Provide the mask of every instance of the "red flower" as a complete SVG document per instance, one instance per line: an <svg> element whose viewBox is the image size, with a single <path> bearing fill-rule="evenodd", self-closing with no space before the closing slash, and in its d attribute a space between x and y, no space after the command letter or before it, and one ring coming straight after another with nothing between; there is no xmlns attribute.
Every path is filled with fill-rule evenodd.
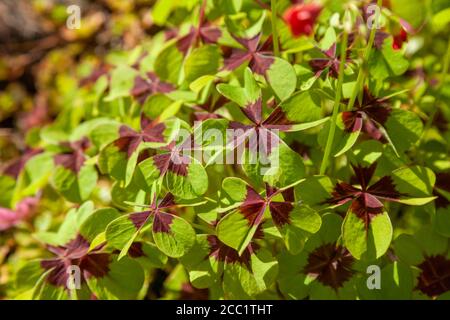
<svg viewBox="0 0 450 320"><path fill-rule="evenodd" d="M407 41L408 36L406 31L404 30L406 29L401 28L399 33L398 34L394 36L393 41L393 46L392 44L393 49L398 50L402 48L403 43Z"/></svg>
<svg viewBox="0 0 450 320"><path fill-rule="evenodd" d="M290 8L286 11L284 15L284 19L289 26L293 35L297 37L301 35L310 35L313 30L314 24L322 9L321 5L313 3L309 3L307 4L301 4L295 5Z"/></svg>

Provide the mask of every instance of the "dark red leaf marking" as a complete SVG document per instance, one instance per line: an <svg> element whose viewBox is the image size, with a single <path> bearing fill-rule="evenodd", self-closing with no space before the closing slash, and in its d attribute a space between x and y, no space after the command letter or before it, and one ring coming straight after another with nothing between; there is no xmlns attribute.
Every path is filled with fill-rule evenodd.
<svg viewBox="0 0 450 320"><path fill-rule="evenodd" d="M265 201L261 201L259 202L247 204L244 204L240 206L239 210L241 213L248 221L251 226L260 224L262 220L266 206L266 205Z"/></svg>
<svg viewBox="0 0 450 320"><path fill-rule="evenodd" d="M304 159L310 159L311 146L300 142L296 140L290 144L290 148L294 151L301 155L303 158Z"/></svg>
<svg viewBox="0 0 450 320"><path fill-rule="evenodd" d="M368 167L358 166L360 165L353 165L352 163L352 167L356 177L356 179L359 183L360 184L362 189L366 190L373 176L377 166L376 162Z"/></svg>
<svg viewBox="0 0 450 320"><path fill-rule="evenodd" d="M110 68L111 67L105 64L101 64L101 65L94 69L92 71L89 75L79 80L79 86L83 87L84 86L95 83L100 77L104 75L108 75L108 72Z"/></svg>
<svg viewBox="0 0 450 320"><path fill-rule="evenodd" d="M259 195L251 186L247 186L247 191L245 199L241 206L239 208L240 213L248 220L250 226L258 226L261 224L265 211L268 205L274 223L279 227L290 223L290 218L289 216L294 207L294 199L293 188L282 191L266 184L266 197L264 198ZM276 201L272 199L279 193L282 194L285 201Z"/></svg>
<svg viewBox="0 0 450 320"><path fill-rule="evenodd" d="M143 104L149 96L158 93L168 93L174 90L174 86L169 83L162 82L154 72L148 72L146 78L140 77L142 76L137 76L135 79L134 85L131 91L131 95L138 100L139 104Z"/></svg>
<svg viewBox="0 0 450 320"><path fill-rule="evenodd" d="M183 283L181 287L181 290L179 298L181 300L208 300L209 298L209 289L205 288L206 289L199 289L194 287L189 283Z"/></svg>
<svg viewBox="0 0 450 320"><path fill-rule="evenodd" d="M162 200L158 202L156 198L151 203L150 210L146 211L133 213L129 215L129 218L133 223L136 229L141 229L152 215L154 216L153 225L153 232L169 232L171 223L173 219L173 215L166 213L161 210L168 209L175 206L174 196L169 192Z"/></svg>
<svg viewBox="0 0 450 320"><path fill-rule="evenodd" d="M363 193L362 195L353 200L350 209L358 218L362 219L367 230L369 225L373 218L383 212L383 204L375 197L367 193Z"/></svg>
<svg viewBox="0 0 450 320"><path fill-rule="evenodd" d="M316 78L320 77L322 73L326 70L328 70L328 75L333 76L331 77L337 78L339 73L340 63L340 57L336 53L336 42L330 46L330 48L326 50L321 50L321 53L325 56L321 58L314 58L309 61L309 64L315 73ZM346 60L346 64L351 62L350 55L350 51L348 48L346 52L347 55Z"/></svg>
<svg viewBox="0 0 450 320"><path fill-rule="evenodd" d="M206 0L204 0L200 8L199 21L198 25L196 27L192 26L190 29L189 33L179 39L176 44L178 48L182 53L186 54L190 48L198 45L201 43L208 44L212 44L218 41L222 34L221 30L217 27L208 22L205 16L206 4Z"/></svg>
<svg viewBox="0 0 450 320"><path fill-rule="evenodd" d="M218 99L213 99L213 95L211 95L209 99L204 104L193 106L193 108L195 111L193 114L193 121L203 121L209 119L216 119L221 118L223 117L213 112L225 105L228 101L228 99L221 95L220 95Z"/></svg>
<svg viewBox="0 0 450 320"><path fill-rule="evenodd" d="M168 208L172 207L176 205L174 195L170 193L167 193L165 197L161 200L157 207L157 208L161 209Z"/></svg>
<svg viewBox="0 0 450 320"><path fill-rule="evenodd" d="M361 130L363 126L363 113L360 112L346 111L342 113L342 119L347 132L357 132Z"/></svg>
<svg viewBox="0 0 450 320"><path fill-rule="evenodd" d="M247 219L250 225L259 225L263 217L264 211L266 206L266 202L254 189L249 186L247 186L246 196L244 201L240 207L239 206L239 210L243 216Z"/></svg>
<svg viewBox="0 0 450 320"><path fill-rule="evenodd" d="M418 278L418 283L415 290L419 290L430 297L436 297L450 290L450 261L445 257L441 255L433 256L427 257L418 267L421 271L421 272Z"/></svg>
<svg viewBox="0 0 450 320"><path fill-rule="evenodd" d="M290 214L294 207L292 203L286 202L270 202L269 207L273 221L277 227L282 227L286 224L290 224L291 222L290 218Z"/></svg>
<svg viewBox="0 0 450 320"><path fill-rule="evenodd" d="M160 171L160 175L164 175L168 171L180 176L187 176L188 172L188 166L190 159L184 156L181 156L177 154L171 153L167 153L165 154L161 154L153 156L153 160L154 164L158 169Z"/></svg>
<svg viewBox="0 0 450 320"><path fill-rule="evenodd" d="M75 173L78 173L83 165L86 159L84 152L89 146L89 141L86 137L80 140L75 142L69 142L61 143L61 146L67 149L65 152L55 155L54 158L55 165L61 165L65 168L70 170Z"/></svg>
<svg viewBox="0 0 450 320"><path fill-rule="evenodd" d="M440 208L445 208L449 207L450 203L450 202L440 190L443 190L450 193L450 173L446 173L440 172L441 173L436 173L436 181L433 190L433 195L438 197L435 200L435 205L437 209Z"/></svg>
<svg viewBox="0 0 450 320"><path fill-rule="evenodd" d="M251 256L256 253L259 247L256 243L250 243L240 256L239 255L238 251L228 246L219 240L216 236L212 235L208 235L207 240L209 244L210 249L209 256L214 258L218 261L222 262L226 264L232 264L237 263L241 265L246 267L250 271L252 271L251 264Z"/></svg>
<svg viewBox="0 0 450 320"><path fill-rule="evenodd" d="M128 253L130 257L134 258L138 258L146 256L145 252L143 250L143 246L142 242L134 242L130 247Z"/></svg>
<svg viewBox="0 0 450 320"><path fill-rule="evenodd" d="M364 221L366 228L368 228L369 224L375 216L383 212L383 204L380 200L393 201L398 201L401 197L405 195L397 191L391 177L386 175L373 184L370 183L376 169L376 162L369 167L365 167L352 165L355 175L354 180L358 187L352 185L345 182L337 183L332 193L332 197L324 202L335 205L342 205L348 202L351 202L350 208L353 213Z"/></svg>
<svg viewBox="0 0 450 320"><path fill-rule="evenodd" d="M3 171L3 174L10 176L16 179L17 178L27 162L29 160L36 155L37 155L43 152L43 150L41 149L28 149L18 158L9 163Z"/></svg>
<svg viewBox="0 0 450 320"><path fill-rule="evenodd" d="M384 98L374 98L366 86L364 90L362 102L357 101L355 104L355 109L351 111L342 112L343 121L347 132L355 132L361 130L371 138L383 142L388 142L381 129L387 121L392 110Z"/></svg>
<svg viewBox="0 0 450 320"><path fill-rule="evenodd" d="M90 245L88 241L78 234L77 237L64 246L48 246L48 250L55 254L56 258L43 260L41 262L41 266L46 270L52 269L46 279L46 281L56 286L65 287L70 276L67 272L67 268L74 265L79 267L81 271L81 282L84 283L90 277L100 278L105 276L109 271L109 265L111 261L111 258L109 254L100 252L103 246L98 246L89 252Z"/></svg>
<svg viewBox="0 0 450 320"><path fill-rule="evenodd" d="M368 188L368 191L375 196L382 199L387 200L394 201L398 200L401 196L405 195L401 193L395 189L395 186L393 182L392 177L388 176L384 176L379 180Z"/></svg>
<svg viewBox="0 0 450 320"><path fill-rule="evenodd" d="M329 243L321 246L309 254L308 258L308 262L306 266L302 271L306 274L314 277L324 285L332 288L337 291L341 287L353 276L354 272L352 269L353 264L355 260L348 251L348 250L334 243Z"/></svg>
<svg viewBox="0 0 450 320"><path fill-rule="evenodd" d="M153 212L154 211L142 211L144 212L139 212L130 214L129 218L132 222L136 228L136 229L140 229L145 224L149 217Z"/></svg>
<svg viewBox="0 0 450 320"><path fill-rule="evenodd" d="M260 40L261 34L259 34L250 39L240 38L233 35L233 38L245 48L243 49L232 49L231 56L224 59L224 68L227 70L234 70L247 61L252 71L258 74L265 76L266 72L275 61L269 48L271 47L272 40L270 36L263 45L258 45Z"/></svg>
<svg viewBox="0 0 450 320"><path fill-rule="evenodd" d="M264 127L265 127L269 129L277 129L281 131L284 131L289 130L294 123L290 120L288 119L286 114L283 109L279 106L277 106L271 113L263 122Z"/></svg>
<svg viewBox="0 0 450 320"><path fill-rule="evenodd" d="M123 125L119 128L119 138L113 142L120 152L125 152L129 159L137 149L139 145L143 142L155 142L164 143L164 136L163 134L166 127L164 123L161 123L157 120L152 120L148 119L145 115L141 115L141 132L137 132L127 126Z"/></svg>
<svg viewBox="0 0 450 320"><path fill-rule="evenodd" d="M374 47L378 50L382 50L382 49L385 39L389 37L389 34L381 31L376 31L374 41Z"/></svg>
<svg viewBox="0 0 450 320"><path fill-rule="evenodd" d="M434 118L432 124L438 128L439 130L440 131L444 133L448 131L449 129L449 122L446 117L444 113L439 109L436 113Z"/></svg>
<svg viewBox="0 0 450 320"><path fill-rule="evenodd" d="M355 260L348 251L348 250L334 243L330 243L321 246L309 254L308 258L308 262L306 266L303 270L304 273L310 276L316 277L316 279L324 285L332 288L337 291L341 287L343 287L344 283L351 279L354 273L352 267Z"/></svg>
<svg viewBox="0 0 450 320"><path fill-rule="evenodd" d="M171 229L170 227L174 219L173 215L157 211L155 214L153 222L153 232L158 233L170 233Z"/></svg>
<svg viewBox="0 0 450 320"><path fill-rule="evenodd" d="M392 45L393 49L398 50L402 48L404 42L406 42L408 38L408 35L406 31L402 28L401 28L398 34L394 35L393 39L393 43Z"/></svg>

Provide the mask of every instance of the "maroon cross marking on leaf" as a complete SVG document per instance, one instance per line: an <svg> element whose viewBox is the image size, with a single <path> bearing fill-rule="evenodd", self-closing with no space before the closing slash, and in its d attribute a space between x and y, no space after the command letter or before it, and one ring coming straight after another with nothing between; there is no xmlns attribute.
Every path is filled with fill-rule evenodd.
<svg viewBox="0 0 450 320"><path fill-rule="evenodd" d="M70 274L67 269L72 266L78 266L81 271L81 283L84 283L90 277L100 278L105 276L109 271L109 265L111 262L111 256L107 253L101 252L103 245L97 246L89 252L90 243L78 233L75 239L62 246L48 246L49 251L56 255L56 258L41 260L41 266L46 270L51 270L46 279L46 281L53 285L66 288Z"/></svg>
<svg viewBox="0 0 450 320"><path fill-rule="evenodd" d="M25 166L28 161L33 157L43 152L43 149L37 148L35 149L27 149L20 157L15 159L9 163L8 164L3 170L3 174L10 176L16 179L17 179L20 173Z"/></svg>
<svg viewBox="0 0 450 320"><path fill-rule="evenodd" d="M132 87L131 94L132 96L137 99L140 104L143 104L149 96L158 93L168 93L174 90L174 86L172 84L161 81L157 75L153 72L148 72L145 78L140 76L136 76L133 88Z"/></svg>
<svg viewBox="0 0 450 320"><path fill-rule="evenodd" d="M250 39L242 38L232 35L233 37L244 49L232 49L231 55L224 60L224 68L227 70L234 70L247 61L251 70L256 73L264 76L266 72L274 62L275 60L272 55L272 37L268 38L264 44L259 45L261 34L258 34Z"/></svg>
<svg viewBox="0 0 450 320"><path fill-rule="evenodd" d="M254 226L258 226L261 224L266 208L268 208L274 223L277 227L281 227L291 222L290 215L294 207L295 200L294 199L293 188L289 188L285 190L280 190L266 184L266 194L264 198L256 192L257 191L248 185L245 199L239 208L240 213L248 220L249 225ZM275 200L275 196L280 194L282 195L283 200Z"/></svg>
<svg viewBox="0 0 450 320"><path fill-rule="evenodd" d="M381 129L387 121L392 110L387 102L385 98L374 98L367 88L364 88L362 102L357 101L354 110L342 112L342 117L346 132L356 132L361 130L373 139L383 142L387 141Z"/></svg>
<svg viewBox="0 0 450 320"><path fill-rule="evenodd" d="M247 270L252 271L251 264L251 256L255 254L259 250L260 246L254 241L263 238L263 232L261 227L259 226L256 231L254 236L252 240L244 250L241 255L234 249L221 242L217 236L213 235L208 235L207 239L209 246L209 252L208 256L213 258L218 261L227 264L232 264L237 263L247 268Z"/></svg>
<svg viewBox="0 0 450 320"><path fill-rule="evenodd" d="M59 145L67 150L63 152L54 156L55 165L61 165L67 169L68 169L75 173L78 173L85 162L86 158L84 151L87 150L90 144L89 140L86 138L73 142L64 142Z"/></svg>
<svg viewBox="0 0 450 320"><path fill-rule="evenodd" d="M315 78L319 78L324 71L328 69L328 74L336 79L338 77L340 65L340 59L338 55L337 57L336 50L336 42L330 46L330 48L326 50L321 50L322 54L326 57L320 58L314 58L309 61L309 64L312 68L315 73ZM350 62L352 60L349 58L350 50L347 50L347 55L346 62Z"/></svg>
<svg viewBox="0 0 450 320"><path fill-rule="evenodd" d="M120 152L125 152L129 159L133 153L138 147L142 142L155 142L164 143L164 136L163 134L166 127L164 123L159 122L159 119L151 120L147 118L143 113L141 116L141 131L137 132L129 127L124 125L119 128L119 138L113 142L115 146L117 146Z"/></svg>
<svg viewBox="0 0 450 320"><path fill-rule="evenodd" d="M355 173L355 179L360 186L355 186L345 182L340 182L336 184L332 193L332 197L324 202L334 205L342 205L351 201L350 210L363 220L367 229L372 219L377 215L383 213L383 204L380 200L391 201L397 201L403 194L397 191L391 177L386 175L374 183L370 183L375 171L377 164L375 163L368 167L364 167L357 165L351 165Z"/></svg>
<svg viewBox="0 0 450 320"><path fill-rule="evenodd" d="M246 133L238 137L234 137L234 146L236 147L245 142L247 138L254 143L250 145L246 144L246 148L254 152L258 151L265 156L270 155L272 148L276 147L280 141L280 139L274 130L285 132L291 128L294 123L288 119L286 114L280 106L277 106L269 115L266 119L263 119L262 114L262 99L258 98L255 102L251 102L244 108L240 108L244 115L252 123L249 125L243 124L239 122L235 121L230 122L229 128L237 130L240 129Z"/></svg>
<svg viewBox="0 0 450 320"><path fill-rule="evenodd" d="M196 121L203 121L209 119L217 119L222 118L222 116L215 113L215 111L225 105L228 101L224 96L219 96L218 100L214 100L212 94L211 96L205 103L198 105L193 106L194 111L193 116L193 120Z"/></svg>
<svg viewBox="0 0 450 320"><path fill-rule="evenodd" d="M328 286L337 291L341 287L343 287L344 283L352 277L354 273L352 266L355 260L351 255L348 250L334 243L328 243L317 248L309 254L307 264L303 270L304 273L315 278L324 285Z"/></svg>
<svg viewBox="0 0 450 320"><path fill-rule="evenodd" d="M432 256L426 257L424 261L417 266L421 271L421 272L418 278L416 289L421 291L425 294L431 297L436 297L450 290L450 260L445 257L441 255Z"/></svg>
<svg viewBox="0 0 450 320"><path fill-rule="evenodd" d="M200 8L198 25L195 27L191 25L190 31L184 36L177 40L177 45L178 49L185 54L188 52L191 47L196 46L200 43L209 44L216 43L222 34L221 30L217 27L213 25L207 20L205 16L206 4L206 0L204 0Z"/></svg>
<svg viewBox="0 0 450 320"><path fill-rule="evenodd" d="M151 216L154 216L153 224L152 228L154 232L169 233L170 229L173 219L173 215L164 211L171 208L177 206L174 200L174 196L169 192L162 200L158 202L155 196L150 206L149 210L144 211L130 214L129 218L133 223L136 229L140 230L146 223Z"/></svg>

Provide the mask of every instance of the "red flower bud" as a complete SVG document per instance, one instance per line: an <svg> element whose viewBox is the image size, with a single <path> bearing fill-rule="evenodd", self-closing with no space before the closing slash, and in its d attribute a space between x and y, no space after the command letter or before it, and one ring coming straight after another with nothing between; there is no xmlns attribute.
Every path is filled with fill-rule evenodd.
<svg viewBox="0 0 450 320"><path fill-rule="evenodd" d="M407 41L408 36L406 31L402 28L401 29L399 33L400 34L395 35L393 39L393 46L392 44L393 49L398 50L402 48L403 43Z"/></svg>
<svg viewBox="0 0 450 320"><path fill-rule="evenodd" d="M285 11L284 18L285 21L289 26L293 35L297 37L301 35L310 35L313 30L314 24L322 9L321 5L313 3L303 4L295 5Z"/></svg>

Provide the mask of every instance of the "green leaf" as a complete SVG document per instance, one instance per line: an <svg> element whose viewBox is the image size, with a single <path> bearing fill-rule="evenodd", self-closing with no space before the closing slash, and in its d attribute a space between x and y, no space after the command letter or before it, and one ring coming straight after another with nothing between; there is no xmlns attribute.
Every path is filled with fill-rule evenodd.
<svg viewBox="0 0 450 320"><path fill-rule="evenodd" d="M217 235L220 240L224 243L237 251L241 254L245 250L252 239L257 229L258 224L251 224L240 211L234 211L229 213L222 218L217 225L216 230Z"/></svg>
<svg viewBox="0 0 450 320"><path fill-rule="evenodd" d="M217 91L230 100L237 103L240 107L245 107L249 104L254 102L261 97L261 90L253 75L253 74L249 68L246 68L244 74L244 87L239 87L232 85L222 83L217 85Z"/></svg>
<svg viewBox="0 0 450 320"><path fill-rule="evenodd" d="M191 225L187 221L180 217L170 214L159 212L160 219L162 224L165 224L168 219L172 222L167 226L168 232L155 230L156 223L154 222L159 218L155 216L153 224L153 237L156 245L161 251L170 257L178 258L186 254L193 246L195 242L195 232Z"/></svg>
<svg viewBox="0 0 450 320"><path fill-rule="evenodd" d="M302 205L294 207L293 211L289 215L290 222L281 227L277 227L284 240L287 248L291 253L295 254L300 252L308 238L319 230L321 226L321 217L317 212L306 206Z"/></svg>
<svg viewBox="0 0 450 320"><path fill-rule="evenodd" d="M410 111L399 109L393 109L384 125L390 140L394 146L398 153L402 153L412 147L418 140L422 134L423 126L422 122L418 116L414 113Z"/></svg>
<svg viewBox="0 0 450 320"><path fill-rule="evenodd" d="M105 233L105 237L109 246L117 249L122 251L127 245L127 250L131 245L130 240L134 240L140 230L142 230L152 220L147 221L139 231L134 224L131 219L131 215L123 215L109 223L106 229Z"/></svg>
<svg viewBox="0 0 450 320"><path fill-rule="evenodd" d="M391 5L393 12L410 23L414 28L418 28L422 24L426 17L427 12L426 7L424 2L420 0L392 0Z"/></svg>
<svg viewBox="0 0 450 320"><path fill-rule="evenodd" d="M263 181L272 186L275 186L281 188L294 184L304 178L305 173L305 169L302 157L287 146L283 140L280 140L278 146L272 149L267 161L267 165L264 160L256 174L263 174ZM247 172L246 166L243 166L244 170Z"/></svg>
<svg viewBox="0 0 450 320"><path fill-rule="evenodd" d="M368 62L369 72L374 79L383 80L389 77L397 76L401 75L406 72L409 66L409 62L405 58L400 50L395 50L392 48L393 38L389 37L384 40L381 51L379 50L372 50L371 57Z"/></svg>
<svg viewBox="0 0 450 320"><path fill-rule="evenodd" d="M326 176L312 176L307 178L295 186L295 192L296 198L300 200L304 203L314 208L320 208L326 206L325 201L331 197L331 192L333 191L334 185L330 178Z"/></svg>
<svg viewBox="0 0 450 320"><path fill-rule="evenodd" d="M129 258L125 257L123 259L110 263L109 267L109 271L107 275L100 278L90 277L87 281L89 287L96 296L100 299L110 300L111 299L118 299L123 300L136 299L144 282L144 272L139 263Z"/></svg>
<svg viewBox="0 0 450 320"><path fill-rule="evenodd" d="M274 57L274 62L266 72L266 77L269 84L272 89L278 98L283 101L290 97L295 90L296 86L297 79L295 71L293 67L285 60L280 58Z"/></svg>
<svg viewBox="0 0 450 320"><path fill-rule="evenodd" d="M268 251L264 249L260 249L256 253L251 255L251 271L242 265L240 264L232 264L227 266L224 271L223 285L223 289L226 294L226 299L240 299L248 297L253 297L271 287L275 282L278 272L278 263L274 256Z"/></svg>
<svg viewBox="0 0 450 320"><path fill-rule="evenodd" d="M105 99L107 101L111 101L117 99L117 98L128 97L132 88L134 84L135 77L138 75L137 70L129 66L123 64L116 67L111 73L110 87L109 94Z"/></svg>
<svg viewBox="0 0 450 320"><path fill-rule="evenodd" d="M97 210L88 216L83 223L80 228L80 233L87 241L91 242L100 234L104 231L110 222L116 219L121 216L117 210L113 208L103 208Z"/></svg>
<svg viewBox="0 0 450 320"><path fill-rule="evenodd" d="M197 79L202 76L209 75L214 75L218 71L220 63L222 59L221 54L218 47L214 45L207 45L194 49L185 60L184 67L185 81L191 82Z"/></svg>
<svg viewBox="0 0 450 320"><path fill-rule="evenodd" d="M428 168L417 166L413 166L409 167L405 167L394 170L391 175L395 188L401 193L406 195L400 198L399 202L411 205L422 205L432 201L435 197L431 197L433 188L435 181L435 174Z"/></svg>
<svg viewBox="0 0 450 320"><path fill-rule="evenodd" d="M310 90L296 93L286 100L282 102L280 106L283 111L286 115L287 119L294 123L314 122L315 121L322 120L321 98L317 90Z"/></svg>
<svg viewBox="0 0 450 320"><path fill-rule="evenodd" d="M215 261L213 257L209 257L210 252L210 248L209 243L205 234L199 234L201 235L196 235L196 239L195 243L190 251L180 258L180 261L187 270L189 274L190 281L195 287L200 288L206 288L211 286L216 279L214 279L218 276L212 266L214 265Z"/></svg>
<svg viewBox="0 0 450 320"><path fill-rule="evenodd" d="M144 269L144 270L152 268L164 268L169 258L159 250L154 244L147 242L139 242L144 256L138 257L133 257L136 261L140 263Z"/></svg>
<svg viewBox="0 0 450 320"><path fill-rule="evenodd" d="M55 187L66 199L72 202L81 202L87 199L90 195L96 185L97 179L97 171L93 165L84 165L78 173L76 173L69 169L67 169L62 166L57 166L56 170L53 175L52 180Z"/></svg>
<svg viewBox="0 0 450 320"><path fill-rule="evenodd" d="M391 242L393 230L389 215L385 212L374 216L367 226L362 219L358 217L355 213L349 210L344 221L342 232L344 244L353 256L357 259L372 260L377 259L383 255L389 247Z"/></svg>
<svg viewBox="0 0 450 320"><path fill-rule="evenodd" d="M167 44L161 51L156 58L154 66L155 72L161 80L170 82L176 84L178 83L181 75L181 71L184 59L182 52L178 48L176 42L172 42Z"/></svg>

